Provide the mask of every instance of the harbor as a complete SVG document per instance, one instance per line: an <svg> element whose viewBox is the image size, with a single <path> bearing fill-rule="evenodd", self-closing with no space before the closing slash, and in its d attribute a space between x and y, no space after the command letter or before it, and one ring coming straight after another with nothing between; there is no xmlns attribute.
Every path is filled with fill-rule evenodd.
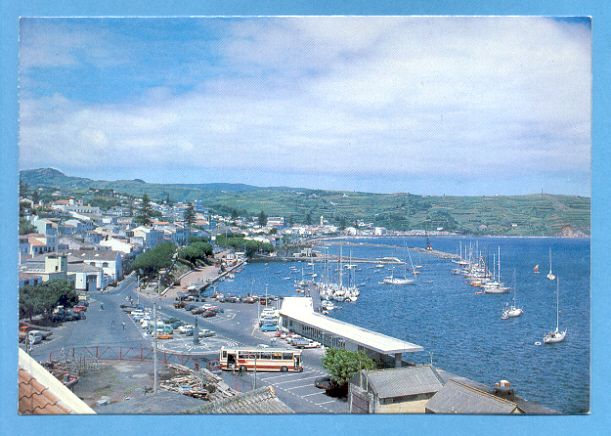
<svg viewBox="0 0 611 436"><path fill-rule="evenodd" d="M585 380L588 365L587 353L579 352L589 347L589 330L586 315L589 308L583 294L589 291L588 240L488 238L479 242L479 248L489 256L501 245L503 256L504 279L509 285L515 268L519 290L519 301L524 310L523 316L506 321L500 318L512 295L488 295L471 286L461 277L451 273L457 258L459 244L469 243L469 239L445 237L431 240L436 252L445 253L448 257L431 255L430 250L411 250L414 262L422 267L413 285L405 286L384 285L381 280L392 271L393 264L378 268L370 263L361 264L353 270L360 294L356 302L335 302L335 307L327 316L421 345L425 351L404 357L420 364L432 361L440 367L486 384L492 384L502 378L509 379L524 397L564 412L571 413L587 408L588 391L578 386L574 390L558 389L560 381L575 377ZM271 262L267 263L250 263L232 282L220 281L216 288L226 295L261 294L266 287L269 295L296 296L295 283L301 281L301 267L296 263ZM544 274L533 274L533 265L546 263L549 245L554 246L556 273L564 280L560 318L569 328L569 335L563 343L552 346L542 345L543 337L555 324L555 284L546 279ZM425 238L387 238L388 247L370 247L352 243L348 249L342 242L343 260L347 251L352 251L353 258L372 258L372 262L386 256L406 257L405 246L426 247ZM316 273L315 280L324 280L324 263L302 262L307 281ZM561 361L554 359L561 348L571 350ZM332 248L330 255L339 256L339 244ZM542 368L556 368L546 372ZM396 247L404 247L401 253Z"/></svg>

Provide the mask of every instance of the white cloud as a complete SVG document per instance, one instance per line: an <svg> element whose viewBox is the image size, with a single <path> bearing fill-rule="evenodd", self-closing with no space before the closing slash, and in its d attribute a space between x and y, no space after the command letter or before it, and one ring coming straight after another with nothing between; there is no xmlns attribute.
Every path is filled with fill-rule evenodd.
<svg viewBox="0 0 611 436"><path fill-rule="evenodd" d="M276 19L247 19L227 22L219 44L219 66L225 73L218 77L205 77L193 91L179 95L171 91L172 83L163 84L143 98L110 104L86 104L57 97L23 99L21 113L22 166L61 165L66 162L84 168L102 165L153 167L179 163L216 168L330 174L395 174L399 177L495 174L501 177L527 173L590 172L590 34L588 28L541 18L486 18L316 17ZM27 65L48 66L49 46L43 44L37 52L25 47ZM75 40L64 35L44 40L64 44L86 45L92 35ZM54 58L57 64L70 65L75 59L67 55ZM30 48L40 35L33 31L26 45ZM100 60L109 47L99 46Z"/></svg>

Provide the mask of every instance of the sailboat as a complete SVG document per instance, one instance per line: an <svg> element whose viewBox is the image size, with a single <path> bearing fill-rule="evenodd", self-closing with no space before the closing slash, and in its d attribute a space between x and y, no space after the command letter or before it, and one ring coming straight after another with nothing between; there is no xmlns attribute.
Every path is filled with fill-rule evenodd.
<svg viewBox="0 0 611 436"><path fill-rule="evenodd" d="M549 252L549 258L550 268L549 272L546 277L550 280L552 281L556 279L556 276L553 274L552 269L552 252L550 247Z"/></svg>
<svg viewBox="0 0 611 436"><path fill-rule="evenodd" d="M501 317L502 320L506 320L510 318L521 316L523 313L523 309L516 306L516 294L517 290L516 281L516 274L514 269L513 278L513 286L514 292L512 305L505 308Z"/></svg>
<svg viewBox="0 0 611 436"><path fill-rule="evenodd" d="M533 273L537 274L541 271L539 271L539 266L540 265L536 264L535 265L533 268Z"/></svg>
<svg viewBox="0 0 611 436"><path fill-rule="evenodd" d="M505 293L509 291L509 287L505 286L501 281L501 258L500 245L498 248L498 255L497 259L498 263L498 271L496 277L494 281L485 283L482 285L484 293L489 294L498 294Z"/></svg>
<svg viewBox="0 0 611 436"><path fill-rule="evenodd" d="M559 331L559 281L557 278L557 293L556 291L557 296L556 301L557 299L556 310L556 327L554 331L547 333L544 337L544 343L553 343L562 342L565 338L567 332L567 328L563 331Z"/></svg>
<svg viewBox="0 0 611 436"><path fill-rule="evenodd" d="M394 266L391 271L391 275L383 279L383 283L385 284L396 285L402 285L413 284L414 280L406 278L408 277L402 278L400 278L394 277Z"/></svg>

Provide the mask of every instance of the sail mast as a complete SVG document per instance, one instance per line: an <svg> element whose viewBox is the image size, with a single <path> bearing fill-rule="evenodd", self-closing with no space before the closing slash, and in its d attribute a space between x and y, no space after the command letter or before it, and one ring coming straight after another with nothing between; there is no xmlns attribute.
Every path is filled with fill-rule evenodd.
<svg viewBox="0 0 611 436"><path fill-rule="evenodd" d="M557 283L557 307L556 326L556 332L560 331L559 330L559 279L558 276L556 279Z"/></svg>

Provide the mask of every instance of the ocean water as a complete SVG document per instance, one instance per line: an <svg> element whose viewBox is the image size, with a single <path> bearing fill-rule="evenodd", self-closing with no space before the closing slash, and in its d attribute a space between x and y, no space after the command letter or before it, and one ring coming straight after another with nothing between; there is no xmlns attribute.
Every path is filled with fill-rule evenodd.
<svg viewBox="0 0 611 436"><path fill-rule="evenodd" d="M530 401L536 401L567 414L586 413L589 409L590 355L590 239L520 238L477 238L478 249L490 258L501 248L501 271L503 282L513 287L513 271L516 276L517 304L525 309L521 317L501 321L502 308L512 299L512 294L491 295L477 294L478 289L468 285L463 277L449 272L457 265L426 253L411 252L414 263L423 267L414 285L392 286L381 284L383 277L389 274L391 268L377 269L371 264L360 264L355 273L355 280L362 293L356 303L340 303L330 316L423 346L424 352L405 355L407 359L419 362L429 362L431 355L436 366L491 386L501 379L509 379L518 394ZM236 295L264 293L267 286L269 294L295 296L293 282L301 278L301 267L307 279L313 271L321 278L323 274L323 264L309 266L305 263L288 262L250 263L231 281L219 282L218 290ZM350 239L351 246L342 246L343 255L373 259L385 256L394 256L407 260L406 247L425 247L425 238L400 238ZM551 247L553 254L553 269L560 281L560 329L569 329L564 342L550 345L542 344L544 334L555 327L556 283L545 279L549 268L548 251ZM476 238L436 237L430 240L436 250L458 253L459 243L475 248ZM339 254L339 245L329 244L328 253ZM539 263L541 273L534 275L532 267ZM298 266L299 272L290 271L289 266ZM403 275L399 267L394 274ZM360 243L377 245L354 246Z"/></svg>

